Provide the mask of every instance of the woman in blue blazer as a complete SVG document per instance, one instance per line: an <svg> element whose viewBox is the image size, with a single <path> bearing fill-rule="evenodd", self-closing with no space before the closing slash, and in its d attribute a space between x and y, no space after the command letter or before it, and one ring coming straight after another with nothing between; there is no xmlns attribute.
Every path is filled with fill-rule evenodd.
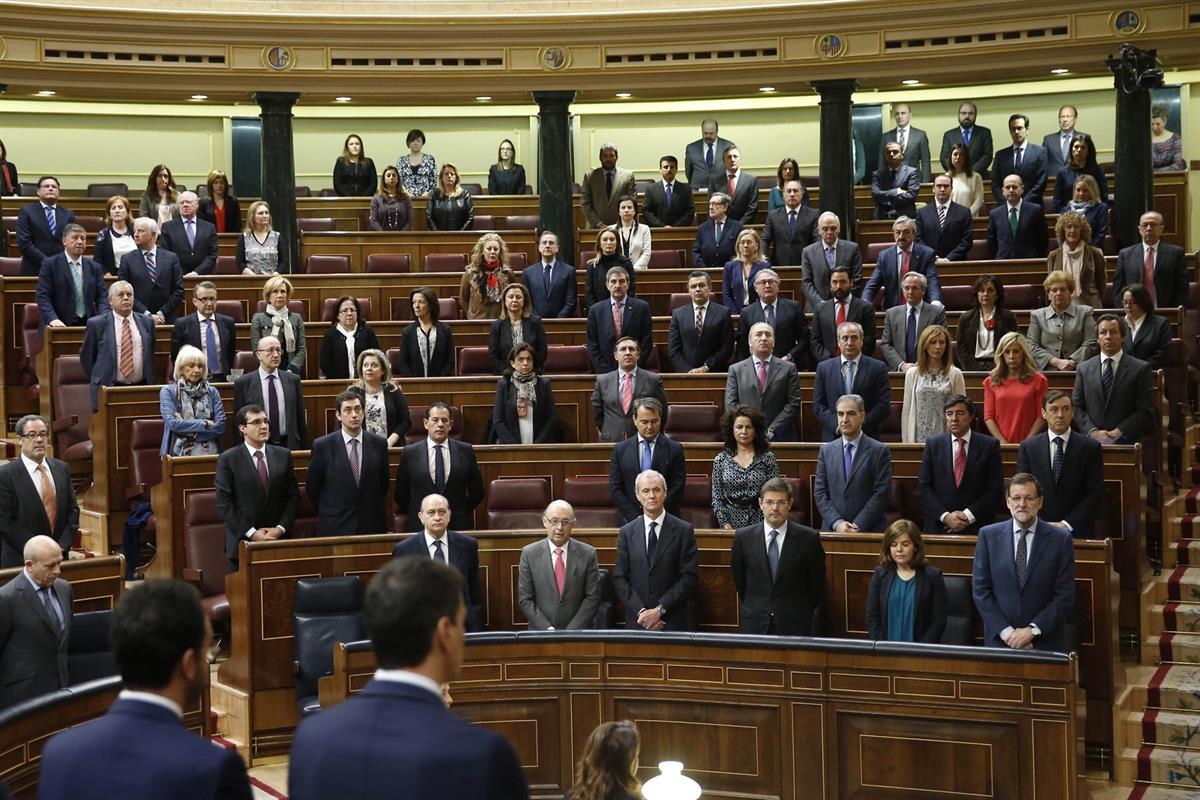
<svg viewBox="0 0 1200 800"><path fill-rule="evenodd" d="M159 454L173 456L215 454L221 451L221 440L226 424L226 414L218 390L206 381L207 361L204 353L190 344L181 348L174 365L174 382L162 387L160 394L160 410L164 423L164 432Z"/></svg>
<svg viewBox="0 0 1200 800"><path fill-rule="evenodd" d="M734 258L725 264L723 271L723 301L731 314L740 315L742 308L757 301L757 294L753 287L754 277L757 272L772 267L762 253L761 239L758 233L751 229L745 229L737 236Z"/></svg>
<svg viewBox="0 0 1200 800"><path fill-rule="evenodd" d="M942 571L926 563L924 549L919 527L910 520L900 519L890 525L884 534L880 557L880 566L875 569L869 585L866 618L869 635L874 640L939 643L947 622L947 596Z"/></svg>

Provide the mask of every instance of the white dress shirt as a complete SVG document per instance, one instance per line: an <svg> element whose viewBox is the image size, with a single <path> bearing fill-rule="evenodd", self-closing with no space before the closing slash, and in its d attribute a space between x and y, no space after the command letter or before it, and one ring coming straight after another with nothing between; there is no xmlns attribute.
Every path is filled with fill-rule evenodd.
<svg viewBox="0 0 1200 800"><path fill-rule="evenodd" d="M257 473L258 462L256 458L256 453L263 452L263 463L269 478L270 470L265 446L260 449L256 449L248 442L244 442L244 446L249 454L251 462ZM243 538L250 539L258 529L253 526L243 533ZM286 528L280 524L273 527L278 527L286 533Z"/></svg>
<svg viewBox="0 0 1200 800"><path fill-rule="evenodd" d="M782 553L783 545L786 535L788 525L786 521L779 529L774 529L764 520L763 524L764 546L769 550L771 534L774 530L777 534L776 539L780 554Z"/></svg>
<svg viewBox="0 0 1200 800"><path fill-rule="evenodd" d="M22 453L21 460L29 474L34 486L38 493L39 497L43 499L41 480L39 469L44 463L51 483L53 484L53 475L49 473L49 467L48 462L44 460L40 463L35 461Z"/></svg>
<svg viewBox="0 0 1200 800"><path fill-rule="evenodd" d="M156 693L124 689L118 693L118 700L128 700L155 705L170 711L181 720L183 715L182 707L165 696Z"/></svg>
<svg viewBox="0 0 1200 800"><path fill-rule="evenodd" d="M435 542L440 542L442 546L441 549L447 564L450 564L449 545L449 537L445 532L440 539L433 536L428 529L424 529L423 533L428 553L431 558L435 558L436 551Z"/></svg>
<svg viewBox="0 0 1200 800"><path fill-rule="evenodd" d="M436 464L434 447L438 445L431 439L427 437L426 441L427 449L427 457L429 473L431 480L436 480ZM443 453L444 474L448 482L451 471L451 466L449 438L440 445L443 449Z"/></svg>
<svg viewBox="0 0 1200 800"><path fill-rule="evenodd" d="M434 694L440 702L444 701L441 686L428 677L409 670L401 669L385 669L381 668L376 670L373 677L376 680L409 685L424 689Z"/></svg>

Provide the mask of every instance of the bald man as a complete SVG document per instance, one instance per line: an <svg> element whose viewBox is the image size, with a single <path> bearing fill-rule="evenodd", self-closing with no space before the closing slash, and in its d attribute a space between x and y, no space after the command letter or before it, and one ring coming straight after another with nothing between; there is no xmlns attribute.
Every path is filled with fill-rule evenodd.
<svg viewBox="0 0 1200 800"><path fill-rule="evenodd" d="M68 582L60 578L63 551L58 542L48 536L38 535L28 540L24 547L24 565L21 573L0 589L0 710L35 697L68 686L67 648L71 627L73 591Z"/></svg>
<svg viewBox="0 0 1200 800"><path fill-rule="evenodd" d="M576 522L572 506L565 501L555 500L546 507L542 520L548 537L523 547L519 565L518 603L529 624L529 630L573 630L593 628L600 595L599 572L595 547L570 537Z"/></svg>
<svg viewBox="0 0 1200 800"><path fill-rule="evenodd" d="M159 246L177 255L185 275L208 275L214 273L218 255L218 240L216 228L213 224L197 216L199 201L195 192L184 191L178 197L179 217L164 223L161 230Z"/></svg>

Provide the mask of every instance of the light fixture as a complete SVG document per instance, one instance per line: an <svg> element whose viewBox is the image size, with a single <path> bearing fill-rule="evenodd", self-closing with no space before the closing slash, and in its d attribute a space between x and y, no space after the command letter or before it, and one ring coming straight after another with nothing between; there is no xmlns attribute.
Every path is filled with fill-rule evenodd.
<svg viewBox="0 0 1200 800"><path fill-rule="evenodd" d="M338 96L334 98L336 102L348 102L352 100L352 97L348 96Z"/></svg>
<svg viewBox="0 0 1200 800"><path fill-rule="evenodd" d="M702 788L695 780L682 775L683 763L678 761L665 761L658 764L659 769L661 774L652 778L644 783L642 787L642 794L646 800L696 800L701 796Z"/></svg>
<svg viewBox="0 0 1200 800"><path fill-rule="evenodd" d="M190 99L193 100L200 101L208 99L208 96L204 94L193 94Z"/></svg>
<svg viewBox="0 0 1200 800"><path fill-rule="evenodd" d="M916 79L907 79L900 82L904 85L908 86L912 86L919 85L920 81Z"/></svg>
<svg viewBox="0 0 1200 800"><path fill-rule="evenodd" d="M1067 68L1063 68L1055 68L1050 70L1051 74L1059 75L1068 73L1071 71Z"/></svg>
<svg viewBox="0 0 1200 800"><path fill-rule="evenodd" d="M632 97L632 94L629 92L617 92L615 96L618 98L625 99Z"/></svg>
<svg viewBox="0 0 1200 800"><path fill-rule="evenodd" d="M482 102L491 101L493 97L486 95L475 96L475 100Z"/></svg>
<svg viewBox="0 0 1200 800"><path fill-rule="evenodd" d="M762 93L774 93L776 90L776 88L772 86L762 86L764 87L759 87L758 91Z"/></svg>
<svg viewBox="0 0 1200 800"><path fill-rule="evenodd" d="M52 90L39 90L36 95L43 96L53 96L57 93Z"/></svg>

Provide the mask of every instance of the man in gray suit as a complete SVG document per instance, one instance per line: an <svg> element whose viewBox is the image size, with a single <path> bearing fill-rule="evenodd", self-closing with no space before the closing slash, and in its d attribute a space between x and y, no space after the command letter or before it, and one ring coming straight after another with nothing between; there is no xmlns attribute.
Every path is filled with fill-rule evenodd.
<svg viewBox="0 0 1200 800"><path fill-rule="evenodd" d="M849 533L882 531L891 490L892 466L890 451L886 445L862 434L862 428L865 417L865 405L862 397L853 393L840 397L836 404L839 437L821 446L814 486L814 498L822 517L821 530Z"/></svg>
<svg viewBox="0 0 1200 800"><path fill-rule="evenodd" d="M638 368L640 349L637 340L630 337L622 337L615 344L615 355L618 366L616 370L599 376L592 397L595 423L602 442L619 442L635 433L632 417L634 400L641 397L654 397L661 403L663 408L667 409L667 399L659 374Z"/></svg>
<svg viewBox="0 0 1200 800"><path fill-rule="evenodd" d="M718 192L726 193L730 196L729 217L746 225L754 222L758 206L758 194L757 177L741 169L741 154L739 148L731 146L724 153L724 168L715 172L710 178L708 189L710 198Z"/></svg>
<svg viewBox="0 0 1200 800"><path fill-rule="evenodd" d="M734 146L734 142L718 137L718 120L709 118L703 121L701 125L702 138L686 145L685 156L685 174L689 183L693 189L707 189L714 174L720 174L724 161L724 154L727 149Z"/></svg>
<svg viewBox="0 0 1200 800"><path fill-rule="evenodd" d="M930 183L932 176L929 140L926 132L911 125L911 111L908 103L898 103L893 106L893 116L897 126L883 134L880 159L882 163L882 148L891 142L899 143L903 156L903 163L917 170L922 183Z"/></svg>
<svg viewBox="0 0 1200 800"><path fill-rule="evenodd" d="M636 197L636 179L631 171L617 167L618 151L616 145L611 143L603 143L599 152L600 166L585 176L581 192L581 206L589 227L598 228L615 224L619 219L618 211L620 198L624 196Z"/></svg>
<svg viewBox="0 0 1200 800"><path fill-rule="evenodd" d="M548 538L524 546L520 557L518 581L518 604L529 623L529 630L575 630L592 628L600 597L599 574L595 547L570 537L576 521L572 505L562 500L555 500L546 507L542 519Z"/></svg>
<svg viewBox="0 0 1200 800"><path fill-rule="evenodd" d="M1073 301L1075 281L1072 275L1057 269L1047 275L1044 285L1049 305L1031 312L1027 336L1038 370L1070 371L1097 353L1097 336L1092 307Z"/></svg>
<svg viewBox="0 0 1200 800"><path fill-rule="evenodd" d="M817 229L820 239L804 248L801 254L802 280L802 289L805 296L808 312L814 313L819 305L832 297L830 285L830 274L834 266L846 266L850 270L852 294L860 297L864 284L861 250L856 243L840 239L840 220L836 213L826 211L818 219Z"/></svg>
<svg viewBox="0 0 1200 800"><path fill-rule="evenodd" d="M68 686L67 648L70 636L73 607L73 591L71 585L60 577L63 552L59 544L47 536L35 536L24 545L24 570L0 590L0 710L34 697Z"/></svg>
<svg viewBox="0 0 1200 800"><path fill-rule="evenodd" d="M773 328L766 322L753 324L749 336L750 357L734 364L729 368L725 393L726 412L742 404L751 405L761 410L768 421L767 439L774 441L790 441L795 439L795 422L801 406L800 388L796 366L773 355L775 341Z"/></svg>
<svg viewBox="0 0 1200 800"><path fill-rule="evenodd" d="M944 307L924 302L927 285L926 275L911 270L902 278L901 287L905 303L888 309L885 313L884 329L881 345L884 357L892 371L906 371L916 366L917 344L924 329L931 324L946 326L946 313Z"/></svg>
<svg viewBox="0 0 1200 800"><path fill-rule="evenodd" d="M1152 371L1147 363L1123 352L1124 324L1115 314L1103 314L1097 326L1100 354L1079 365L1072 395L1078 429L1103 444L1135 444L1154 428L1154 383Z"/></svg>
<svg viewBox="0 0 1200 800"><path fill-rule="evenodd" d="M1075 128L1078 112L1074 105L1063 105L1058 111L1059 130L1044 137L1042 145L1047 153L1047 166L1048 174L1053 176L1069 162L1071 141L1077 136L1088 136L1088 134L1079 131Z"/></svg>

